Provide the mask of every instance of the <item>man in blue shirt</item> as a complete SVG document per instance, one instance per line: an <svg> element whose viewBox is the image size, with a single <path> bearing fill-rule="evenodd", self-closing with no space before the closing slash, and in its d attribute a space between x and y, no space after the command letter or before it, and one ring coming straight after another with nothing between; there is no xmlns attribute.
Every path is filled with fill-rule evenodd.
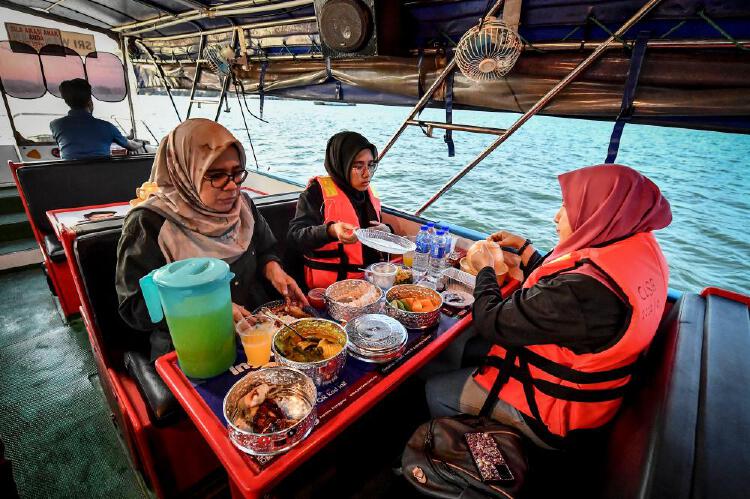
<svg viewBox="0 0 750 499"><path fill-rule="evenodd" d="M110 145L115 143L130 151L134 151L142 147L142 143L125 138L114 125L109 122L92 117L93 107L90 84L84 79L78 78L64 81L59 86L60 92L67 105L71 108L67 116L53 120L50 124L50 129L59 147L62 159L79 159L106 156L110 156Z"/></svg>

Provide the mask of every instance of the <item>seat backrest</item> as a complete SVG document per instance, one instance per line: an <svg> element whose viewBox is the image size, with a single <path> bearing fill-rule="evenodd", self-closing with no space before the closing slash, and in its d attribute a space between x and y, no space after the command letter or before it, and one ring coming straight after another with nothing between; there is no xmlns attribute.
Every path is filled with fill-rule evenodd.
<svg viewBox="0 0 750 499"><path fill-rule="evenodd" d="M121 228L115 228L81 235L75 239L74 250L77 268L85 291L86 298L81 306L86 307L88 314L94 324L102 352L111 365L121 366L121 358L123 351L134 350L149 353L148 334L133 330L120 317L118 309L118 299L115 286L115 277L117 257L117 246L121 233Z"/></svg>
<svg viewBox="0 0 750 499"><path fill-rule="evenodd" d="M16 168L19 188L26 202L32 223L43 235L52 234L52 229L46 215L47 211L56 209L71 208L127 201L135 197L135 189L149 178L154 156L149 155L115 158L100 158L80 160L68 160L52 161L24 164Z"/></svg>
<svg viewBox="0 0 750 499"><path fill-rule="evenodd" d="M613 423L610 435L606 462L605 497L659 497L688 498L694 459L695 431L698 415L701 352L702 348L705 300L698 295L685 293L664 318L657 334L645 357L642 368L634 382L634 389L624 402L623 407Z"/></svg>
<svg viewBox="0 0 750 499"><path fill-rule="evenodd" d="M259 211L267 221L278 243L278 255L282 258L285 270L302 286L304 286L303 261L301 252L295 248L289 248L287 244L287 236L289 223L295 214L299 193L294 192L257 198L253 200Z"/></svg>

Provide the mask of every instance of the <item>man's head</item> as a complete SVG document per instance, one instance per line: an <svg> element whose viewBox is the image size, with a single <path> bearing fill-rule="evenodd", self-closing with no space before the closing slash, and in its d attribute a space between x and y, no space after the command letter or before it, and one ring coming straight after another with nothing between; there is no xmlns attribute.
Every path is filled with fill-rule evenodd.
<svg viewBox="0 0 750 499"><path fill-rule="evenodd" d="M60 94L70 108L76 110L84 110L93 111L93 102L91 96L91 86L85 79L78 78L64 81L59 85Z"/></svg>

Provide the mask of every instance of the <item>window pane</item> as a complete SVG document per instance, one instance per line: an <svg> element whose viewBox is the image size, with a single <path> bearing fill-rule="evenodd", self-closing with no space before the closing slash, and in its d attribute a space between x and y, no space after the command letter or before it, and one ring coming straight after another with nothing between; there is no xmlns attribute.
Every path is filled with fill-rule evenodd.
<svg viewBox="0 0 750 499"><path fill-rule="evenodd" d="M124 68L119 58L115 54L104 52L92 52L86 58L86 68L88 80L92 87L92 93L98 100L108 102L118 102L123 100L126 96L126 88Z"/></svg>
<svg viewBox="0 0 750 499"><path fill-rule="evenodd" d="M28 45L15 42L4 41L0 43L0 76L6 93L13 97L21 99L33 99L41 97L46 93L39 57L34 49Z"/></svg>
<svg viewBox="0 0 750 499"><path fill-rule="evenodd" d="M59 89L59 85L64 81L77 78L86 79L82 58L76 52L69 48L56 45L47 45L40 50L40 57L48 91L53 95L57 97L61 97Z"/></svg>

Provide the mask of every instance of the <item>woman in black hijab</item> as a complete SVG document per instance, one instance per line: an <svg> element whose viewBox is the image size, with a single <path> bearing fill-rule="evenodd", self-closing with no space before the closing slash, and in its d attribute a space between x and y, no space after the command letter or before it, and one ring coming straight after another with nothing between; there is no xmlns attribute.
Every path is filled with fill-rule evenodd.
<svg viewBox="0 0 750 499"><path fill-rule="evenodd" d="M308 288L326 287L336 281L348 278L361 278L363 274L360 269L367 265L382 260L381 254L359 243L353 231L357 228L373 228L390 231L389 227L381 222L380 202L370 188L370 182L376 170L377 149L361 134L346 131L335 134L328 141L324 165L328 176L313 177L299 197L295 217L290 223L288 235L290 247L297 248L304 255L305 279Z"/></svg>

